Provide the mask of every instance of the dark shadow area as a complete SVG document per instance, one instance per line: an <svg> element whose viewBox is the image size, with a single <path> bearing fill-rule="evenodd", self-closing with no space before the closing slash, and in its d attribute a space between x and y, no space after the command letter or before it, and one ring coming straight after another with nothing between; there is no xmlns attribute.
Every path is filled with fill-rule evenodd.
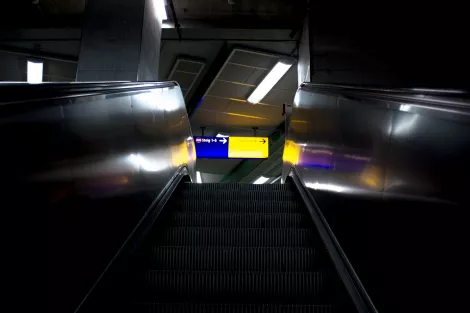
<svg viewBox="0 0 470 313"><path fill-rule="evenodd" d="M131 197L117 197L112 200L108 199L100 200L81 197L70 198L54 205L48 212L48 281L49 287L48 312L73 312L114 256L123 243L132 231L145 212L145 206L153 199L140 195Z"/></svg>
<svg viewBox="0 0 470 313"><path fill-rule="evenodd" d="M407 200L378 199L374 200L356 196L349 196L336 193L313 191L313 195L337 238L380 313L395 312L446 312L459 311L465 304L464 288L466 281L464 274L468 261L466 246L469 232L464 207Z"/></svg>

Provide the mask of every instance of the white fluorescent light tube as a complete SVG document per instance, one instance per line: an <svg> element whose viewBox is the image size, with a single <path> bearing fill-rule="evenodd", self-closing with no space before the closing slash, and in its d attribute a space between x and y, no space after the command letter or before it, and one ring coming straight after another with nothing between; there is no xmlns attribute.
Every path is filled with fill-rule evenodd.
<svg viewBox="0 0 470 313"><path fill-rule="evenodd" d="M228 138L229 136L230 135L221 134L223 133L219 133L215 136L217 137L224 138Z"/></svg>
<svg viewBox="0 0 470 313"><path fill-rule="evenodd" d="M43 81L43 62L41 61L27 61L27 82L31 84L35 84L42 83Z"/></svg>
<svg viewBox="0 0 470 313"><path fill-rule="evenodd" d="M198 171L196 173L196 182L198 183L202 183L201 173Z"/></svg>
<svg viewBox="0 0 470 313"><path fill-rule="evenodd" d="M163 21L168 19L165 6L165 1L163 0L153 0L154 4L154 8L156 12L157 18L161 20L159 21Z"/></svg>
<svg viewBox="0 0 470 313"><path fill-rule="evenodd" d="M271 178L263 177L265 176L260 176L257 180L252 183L255 184L263 184Z"/></svg>
<svg viewBox="0 0 470 313"><path fill-rule="evenodd" d="M290 68L293 64L293 62L285 61L278 61L277 63L263 80L248 98L247 101L253 104L259 103L284 75Z"/></svg>

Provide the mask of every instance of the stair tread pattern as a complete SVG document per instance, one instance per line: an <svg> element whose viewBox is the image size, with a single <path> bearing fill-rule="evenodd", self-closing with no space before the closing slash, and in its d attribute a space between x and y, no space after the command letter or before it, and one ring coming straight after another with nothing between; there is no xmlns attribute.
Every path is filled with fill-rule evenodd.
<svg viewBox="0 0 470 313"><path fill-rule="evenodd" d="M192 246L289 246L306 247L313 243L315 235L311 229L270 229L248 228L222 228L182 227L171 227L163 230L163 233L156 238L158 243L171 245Z"/></svg>
<svg viewBox="0 0 470 313"><path fill-rule="evenodd" d="M164 303L147 302L143 303L136 303L134 313L171 313L176 312L205 313L233 313L237 312L254 313L331 313L338 312L337 308L333 305L306 305L294 304L284 305L268 303L260 304L214 303Z"/></svg>
<svg viewBox="0 0 470 313"><path fill-rule="evenodd" d="M156 221L141 247L134 253L129 266L119 274L126 278L112 283L119 291L98 306L97 312L111 309L109 301L113 302L113 311L140 312L316 312L322 313L343 312L355 312L350 300L346 295L304 204L300 200L291 185L218 184L194 184L184 183L179 186Z"/></svg>
<svg viewBox="0 0 470 313"><path fill-rule="evenodd" d="M225 200L223 201L219 199L205 200L200 200L196 201L188 199L179 199L177 198L173 204L174 209L176 212L205 213L255 213L259 214L280 213L286 213L288 214L297 213L301 210L301 206L298 202L286 201L276 201L268 200L259 202L253 201L248 202L236 200Z"/></svg>
<svg viewBox="0 0 470 313"><path fill-rule="evenodd" d="M143 289L138 294L147 298L155 298L159 300L176 301L182 298L188 300L220 301L221 298L253 302L264 301L275 298L279 301L286 301L294 299L298 302L315 300L323 289L324 272L260 272L238 271L178 271L170 270L166 271L154 270L145 271Z"/></svg>
<svg viewBox="0 0 470 313"><path fill-rule="evenodd" d="M247 227L250 228L296 228L307 227L307 220L304 215L297 213L287 214L289 213L270 213L266 214L246 213L214 213L210 214L206 213L176 212L172 214L172 220L175 227L212 227L235 228Z"/></svg>
<svg viewBox="0 0 470 313"><path fill-rule="evenodd" d="M157 246L153 248L153 253L148 268L166 270L170 269L181 270L181 269L194 270L237 271L241 269L249 271L307 271L319 269L320 265L314 248L296 248L290 247L286 248L268 247L205 247L183 246Z"/></svg>

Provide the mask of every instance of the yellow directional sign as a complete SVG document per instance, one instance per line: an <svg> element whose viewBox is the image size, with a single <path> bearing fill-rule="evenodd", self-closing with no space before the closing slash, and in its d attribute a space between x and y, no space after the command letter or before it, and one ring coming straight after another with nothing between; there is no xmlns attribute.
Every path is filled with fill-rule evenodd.
<svg viewBox="0 0 470 313"><path fill-rule="evenodd" d="M234 137L230 136L228 143L228 158L269 158L269 142L267 137Z"/></svg>

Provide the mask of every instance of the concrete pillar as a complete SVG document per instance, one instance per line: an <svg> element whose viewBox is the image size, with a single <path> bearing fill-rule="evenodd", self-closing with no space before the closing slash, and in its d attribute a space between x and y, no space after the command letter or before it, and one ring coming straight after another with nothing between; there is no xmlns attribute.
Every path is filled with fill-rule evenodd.
<svg viewBox="0 0 470 313"><path fill-rule="evenodd" d="M89 0L86 7L82 32L82 37L77 72L77 81L145 81L158 80L158 70L161 36L161 22L157 16L154 6L154 0Z"/></svg>

